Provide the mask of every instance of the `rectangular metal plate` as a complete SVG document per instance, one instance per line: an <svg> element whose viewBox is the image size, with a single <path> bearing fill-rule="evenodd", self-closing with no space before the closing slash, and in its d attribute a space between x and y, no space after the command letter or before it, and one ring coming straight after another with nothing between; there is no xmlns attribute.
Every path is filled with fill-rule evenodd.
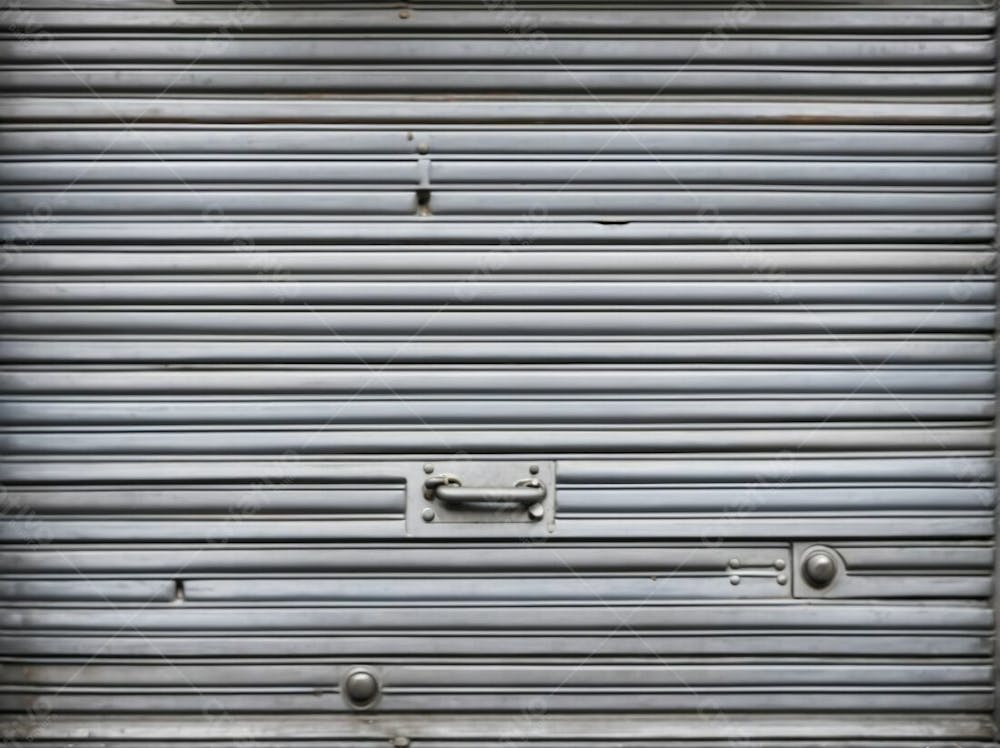
<svg viewBox="0 0 1000 748"><path fill-rule="evenodd" d="M408 535L420 537L442 537L459 538L467 531L477 536L545 538L555 530L556 514L556 495L555 462L530 460L479 461L461 460L457 461L442 461L415 466L413 474L407 474L407 492L406 525ZM446 474L458 477L464 486L505 488L512 487L520 481L531 478L539 479L547 489L545 498L540 502L545 513L540 520L533 520L524 505L502 502L478 505L450 503L427 499L424 490L424 484L428 476Z"/></svg>

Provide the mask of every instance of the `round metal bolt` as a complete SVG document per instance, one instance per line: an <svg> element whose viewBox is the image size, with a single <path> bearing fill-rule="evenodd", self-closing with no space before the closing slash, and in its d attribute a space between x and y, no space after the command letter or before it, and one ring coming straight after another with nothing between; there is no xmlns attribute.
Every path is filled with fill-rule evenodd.
<svg viewBox="0 0 1000 748"><path fill-rule="evenodd" d="M406 19L410 17L410 11L405 9L400 11L399 12L399 17L402 19Z"/></svg>
<svg viewBox="0 0 1000 748"><path fill-rule="evenodd" d="M435 514L434 510L428 507L423 510L421 514L423 521L428 522L432 522L435 518Z"/></svg>
<svg viewBox="0 0 1000 748"><path fill-rule="evenodd" d="M544 517L545 511L543 504L539 503L536 503L529 506L527 511L530 518L535 521L539 521Z"/></svg>
<svg viewBox="0 0 1000 748"><path fill-rule="evenodd" d="M729 576L729 580L731 584L735 586L740 584L741 579L739 575L734 575Z"/></svg>
<svg viewBox="0 0 1000 748"><path fill-rule="evenodd" d="M411 742L409 738L404 736L398 736L392 739L392 745L396 748L408 748Z"/></svg>
<svg viewBox="0 0 1000 748"><path fill-rule="evenodd" d="M430 474L434 472L434 466L431 464L424 464L423 469L426 474Z"/></svg>
<svg viewBox="0 0 1000 748"><path fill-rule="evenodd" d="M731 568L736 569L740 568L740 560L737 558L733 558L729 560L728 564Z"/></svg>
<svg viewBox="0 0 1000 748"><path fill-rule="evenodd" d="M355 707L364 707L374 702L379 692L379 683L375 676L367 670L358 670L351 673L344 682L344 694L349 704Z"/></svg>
<svg viewBox="0 0 1000 748"><path fill-rule="evenodd" d="M534 475L538 474L540 469L538 465L530 465L529 468L529 472Z"/></svg>
<svg viewBox="0 0 1000 748"><path fill-rule="evenodd" d="M419 154L426 154L430 151L429 143L423 142L417 145L417 150Z"/></svg>
<svg viewBox="0 0 1000 748"><path fill-rule="evenodd" d="M802 564L802 572L806 580L814 587L824 587L834 580L837 573L837 563L830 553L823 551L818 551L809 555Z"/></svg>
<svg viewBox="0 0 1000 748"><path fill-rule="evenodd" d="M784 559L778 559L774 561L774 568L779 571L786 569L786 563Z"/></svg>
<svg viewBox="0 0 1000 748"><path fill-rule="evenodd" d="M783 574L779 574L776 579L778 584L783 586L787 584L788 580L787 575Z"/></svg>

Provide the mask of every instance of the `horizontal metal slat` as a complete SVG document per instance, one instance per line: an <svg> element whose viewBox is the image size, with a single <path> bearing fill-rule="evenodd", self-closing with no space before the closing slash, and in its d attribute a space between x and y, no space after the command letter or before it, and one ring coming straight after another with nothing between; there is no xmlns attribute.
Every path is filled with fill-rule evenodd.
<svg viewBox="0 0 1000 748"><path fill-rule="evenodd" d="M697 187L701 185L795 185L864 187L869 186L916 186L993 187L997 181L995 164L963 161L754 161L733 159L709 161L661 160L653 162L634 160L471 160L434 156L429 168L430 181L436 191L466 185L507 185L514 189L524 185L550 185L570 190L575 185L599 186L610 189L646 184ZM326 185L400 185L418 187L422 178L417 158L390 160L381 157L329 160L220 159L184 160L108 160L90 161L0 160L0 176L9 191L19 185L121 185L166 186L236 184L252 186L321 184Z"/></svg>
<svg viewBox="0 0 1000 748"><path fill-rule="evenodd" d="M428 720L421 715L368 715L362 720L312 715L290 720L284 715L268 717L259 713L236 720L208 719L204 716L148 717L141 720L48 718L43 723L29 727L33 740L79 741L84 735L92 740L131 740L154 739L169 733L175 741L190 740L324 739L385 740L387 736L402 734L441 739L490 739L510 729L510 716L475 712L445 720ZM695 739L811 739L817 732L831 739L896 740L904 738L945 741L951 739L992 740L993 726L989 716L936 714L925 710L919 715L848 716L815 714L807 718L800 716L748 715L738 720L705 719L704 714L676 715L670 722L674 740ZM621 718L609 721L605 715L542 715L533 720L531 734L539 734L546 739L658 740L662 735L663 719L655 715L619 713Z"/></svg>
<svg viewBox="0 0 1000 748"><path fill-rule="evenodd" d="M708 689L652 693L611 689L596 693L563 688L545 699L551 713L600 713L617 716L626 708L630 712L672 712L698 710L708 698L719 709L739 710L746 713L854 713L923 711L934 709L936 713L989 711L993 696L985 689L940 687L936 692L861 691L851 694L810 691L797 687L785 691L773 690L765 694L745 693L721 693ZM202 712L206 696L196 692L183 694L135 693L81 694L68 689L52 695L0 695L0 711L30 711L42 706L56 714L88 713L138 715ZM462 712L523 713L538 703L539 694L534 691L490 694L457 692L416 694L386 690L378 703L382 712L419 712L428 716L449 717ZM300 688L298 693L227 694L213 691L209 697L214 708L236 717L242 713L352 713L338 694L321 689L308 692ZM810 695L821 701L821 706L809 704Z"/></svg>
<svg viewBox="0 0 1000 748"><path fill-rule="evenodd" d="M586 461L564 460L559 463L560 483L573 484L608 483L630 485L645 483L744 483L748 484L857 481L892 482L910 483L924 481L960 482L967 485L975 481L991 482L994 478L994 466L988 458L971 458L928 460L899 458L873 459L857 458L841 460L831 459L804 459L790 456L771 460L734 459L712 460L644 460Z"/></svg>
<svg viewBox="0 0 1000 748"><path fill-rule="evenodd" d="M0 444L9 455L56 455L87 454L122 455L151 454L254 455L283 453L356 455L371 454L421 455L432 444L447 451L497 455L552 453L558 455L592 454L770 452L785 450L857 452L956 451L980 452L992 450L994 435L992 427L984 423L957 428L934 425L859 427L826 424L799 428L708 427L667 429L651 428L562 429L554 427L469 429L440 427L376 429L327 428L321 431L314 428L237 430L181 428L166 430L136 428L109 430L57 427L43 430L5 429L0 433Z"/></svg>
<svg viewBox="0 0 1000 748"><path fill-rule="evenodd" d="M553 249L524 246L503 250L454 247L373 250L364 246L338 246L336 252L304 247L276 247L247 245L246 249L214 246L164 247L146 243L130 247L116 245L64 246L57 250L12 246L3 257L7 277L39 275L92 276L181 279L202 274L261 275L290 281L331 274L379 278L415 276L428 281L436 276L462 276L465 283L512 276L558 275L574 279L588 279L595 275L610 279L669 274L725 274L743 278L761 273L793 280L792 274L833 275L891 273L914 279L930 275L948 276L960 299L966 281L982 281L992 276L992 251L939 246L920 249L875 245L864 247L814 247L742 246L713 249L702 246L665 245L640 250L626 244Z"/></svg>
<svg viewBox="0 0 1000 748"><path fill-rule="evenodd" d="M527 636L476 632L473 636L451 631L444 634L381 634L373 636L323 635L304 633L274 635L228 634L217 636L175 636L152 633L137 634L129 628L114 637L49 634L0 635L0 649L6 657L92 657L195 658L244 657L324 658L334 661L377 660L388 657L405 658L416 652L428 657L493 657L528 656L589 658L675 656L691 658L752 655L783 657L827 655L837 657L851 656L988 657L992 652L992 641L986 632L939 633L923 636L905 632L826 635L822 633L785 632L772 635L718 632L710 636L677 634L666 636L646 633L640 638L629 633L586 636L570 631L551 634L536 631Z"/></svg>
<svg viewBox="0 0 1000 748"><path fill-rule="evenodd" d="M701 484L714 487L736 484L766 488L766 484L813 484L849 483L923 485L945 484L972 488L993 483L995 472L994 463L986 456L945 457L924 455L911 457L894 456L822 458L798 456L731 457L711 459L686 457L670 459L560 460L558 467L559 486L610 484L633 486L637 484ZM360 481L398 482L402 469L397 463L347 462L342 460L298 458L292 456L229 461L177 460L163 461L153 456L141 461L79 460L49 460L41 461L5 459L0 463L4 483L9 487L20 484L159 483L194 482L244 482L269 481L268 485L291 481L356 483Z"/></svg>
<svg viewBox="0 0 1000 748"><path fill-rule="evenodd" d="M821 218L840 215L861 216L964 216L988 221L993 215L994 194L984 191L942 192L719 190L680 188L662 191L530 190L435 190L430 204L435 216L528 216L539 213L554 216L583 216L599 221L611 216L644 217L752 216L759 215ZM148 216L155 220L168 216L213 215L219 220L249 216L262 217L286 216L293 220L324 215L326 220L351 219L360 216L415 216L420 207L416 191L280 190L253 189L233 190L179 188L148 191L74 190L0 192L0 212L9 216L44 213L54 219L85 216Z"/></svg>
<svg viewBox="0 0 1000 748"><path fill-rule="evenodd" d="M522 29L528 42L536 30L551 32L615 32L626 34L660 32L710 32L714 30L828 33L840 32L925 33L990 33L994 27L992 14L977 1L956 6L915 4L904 6L882 3L846 8L761 7L739 15L736 25L731 7L709 3L671 10L655 3L637 4L611 10L602 8L529 3L521 1L522 15L472 4L417 8L403 19L395 7L379 8L282 7L271 2L266 12L240 14L240 28L247 32L394 31L408 34L422 30L496 33ZM33 6L27 2L11 19L12 28L36 34L38 29L52 31L130 31L213 32L232 24L232 9L195 1L180 9L174 4L152 2L143 7L100 8L91 3L61 3L58 8Z"/></svg>
<svg viewBox="0 0 1000 748"><path fill-rule="evenodd" d="M968 546L953 547L919 546L898 547L892 546L861 546L850 544L838 545L838 552L852 570L862 572L877 570L900 570L904 571L923 570L976 570L987 573L993 565L995 552L992 547Z"/></svg>
<svg viewBox="0 0 1000 748"><path fill-rule="evenodd" d="M800 281L761 279L741 281L638 281L589 280L585 281L512 280L494 281L487 277L459 281L368 281L259 279L254 281L146 280L119 279L96 281L52 278L44 281L4 280L0 283L0 300L7 304L210 304L217 307L229 304L272 304L275 299L294 299L298 304L391 306L444 304L551 305L596 305L725 306L774 303L791 304L854 304L869 306L881 304L988 304L994 299L994 281L986 277L938 281Z"/></svg>
<svg viewBox="0 0 1000 748"><path fill-rule="evenodd" d="M737 488L723 488L704 486L671 487L667 485L632 486L610 485L561 486L559 492L559 517L594 516L614 517L631 513L648 516L695 512L702 513L727 512L740 514L820 511L825 512L936 511L944 507L951 511L975 511L992 507L994 502L991 485L923 487L888 487L871 485L806 487L763 483L757 485ZM956 469L954 478L959 479L960 473ZM31 507L30 501L21 506Z"/></svg>
<svg viewBox="0 0 1000 748"><path fill-rule="evenodd" d="M971 631L987 635L993 624L993 613L986 604L900 603L861 604L844 603L813 605L787 601L685 605L659 604L608 606L595 599L589 606L364 607L244 607L176 605L161 607L96 606L65 608L39 607L8 607L0 610L0 628L9 634L15 630L39 635L67 631L99 633L133 628L145 634L186 631L260 634L278 631L344 631L374 635L379 632L441 632L453 630L511 632L556 630L601 631L615 630L624 618L635 632L764 630L773 635L777 620L784 632L841 629L850 633L879 631Z"/></svg>
<svg viewBox="0 0 1000 748"><path fill-rule="evenodd" d="M338 155L417 156L423 148L433 155L581 156L585 159L627 156L638 157L634 165L641 167L648 155L688 159L697 155L716 157L727 155L816 157L971 158L991 160L994 152L993 135L987 131L964 131L958 128L929 129L887 125L880 128L754 125L741 128L708 123L694 130L675 125L637 125L626 130L599 125L570 129L539 125L531 128L489 125L428 129L420 127L388 129L380 126L296 127L276 123L251 129L238 125L219 125L209 128L180 124L167 129L138 124L126 130L78 124L67 127L16 129L11 123L0 129L0 152L25 157L29 155L83 157L130 155L148 161L150 154L212 157L224 154L257 155L280 159Z"/></svg>
<svg viewBox="0 0 1000 748"><path fill-rule="evenodd" d="M123 306L113 311L93 311L68 307L16 310L9 307L0 313L0 328L11 334L46 333L116 335L157 334L324 335L359 336L391 335L413 340L418 336L541 337L564 335L574 336L751 335L801 335L949 333L980 334L992 332L996 324L991 307L940 303L935 307L913 309L871 306L865 310L853 309L771 305L687 310L637 309L624 306L604 310L552 308L497 310L451 305L408 309L393 307L374 311L285 304L277 297L271 305L281 310L261 309L179 307L169 311Z"/></svg>
<svg viewBox="0 0 1000 748"><path fill-rule="evenodd" d="M284 221L239 220L212 212L199 220L121 221L49 221L43 211L38 215L0 222L0 237L16 251L23 244L33 245L104 242L110 244L223 241L227 246L255 246L259 244L330 243L408 245L427 243L500 246L509 251L510 246L575 242L581 245L614 243L662 245L675 242L702 242L715 245L747 247L746 242L831 243L884 241L920 244L951 242L954 246L974 242L982 245L993 240L997 227L994 220L926 220L810 221L800 219L779 221L719 220L710 215L699 221L634 221L626 224L589 221L542 221L533 213L518 216L516 221L405 219L374 221Z"/></svg>
<svg viewBox="0 0 1000 748"><path fill-rule="evenodd" d="M911 369L886 367L873 376L867 370L753 369L706 370L693 377L690 370L662 369L553 371L542 369L505 370L443 369L439 371L390 369L374 377L370 370L288 370L252 369L241 371L239 380L217 370L163 372L150 370L0 371L0 381L7 393L116 394L266 394L271 393L294 394L319 393L354 395L363 390L368 397L390 393L456 396L474 393L556 395L583 393L646 394L689 393L708 394L883 393L888 389L891 393L992 394L991 373L985 369ZM563 382L553 382L553 376L563 377Z"/></svg>
<svg viewBox="0 0 1000 748"><path fill-rule="evenodd" d="M291 481L273 481L262 478L236 485L191 487L183 484L169 487L123 489L117 486L100 488L88 487L81 489L24 491L13 488L8 495L10 503L26 513L44 515L86 515L127 514L138 518L145 515L200 514L223 516L262 515L309 515L314 518L341 515L391 515L403 517L406 487L374 487L370 484L346 485L341 484L293 485Z"/></svg>
<svg viewBox="0 0 1000 748"><path fill-rule="evenodd" d="M402 409L396 397L385 400L338 399L288 400L232 399L209 401L174 400L170 402L150 400L79 400L49 401L0 399L0 423L5 425L62 426L222 425L327 425L336 428L346 425L466 425L621 424L647 425L712 423L729 424L756 422L788 424L798 422L877 422L991 421L996 403L989 397L938 399L886 396L819 399L701 399L693 401L653 399L596 399L530 400L453 398L432 400L408 399Z"/></svg>
<svg viewBox="0 0 1000 748"><path fill-rule="evenodd" d="M61 66L4 66L0 90L13 95L79 94L154 96L162 90L164 78L171 80L170 95L205 96L279 94L304 96L320 90L326 96L476 95L486 89L508 96L554 95L579 97L581 90L595 94L645 96L732 96L746 99L741 105L723 104L737 112L752 108L758 92L802 98L824 96L887 97L986 97L992 92L994 76L989 68L962 70L883 67L867 70L835 67L794 69L739 66L732 70L702 70L685 64L663 65L650 71L645 64L599 67L576 65L571 68L555 63L522 67L484 65L475 67L390 65L382 66L341 66L307 65L283 67L174 64L155 67L141 64L77 65L70 71ZM963 117L955 103L954 122L976 122ZM850 121L849 114L833 117L828 121ZM812 106L821 110L826 102L818 101ZM915 106L898 104L902 110ZM92 121L85 113L80 120Z"/></svg>
<svg viewBox="0 0 1000 748"><path fill-rule="evenodd" d="M532 123L600 123L627 121L634 124L693 123L798 123L807 118L815 124L991 125L994 111L983 90L983 99L943 99L935 102L846 100L842 101L763 100L759 101L678 99L593 101L588 98L547 101L501 97L486 101L461 97L445 102L416 99L289 98L276 107L271 100L240 98L118 96L101 100L78 96L8 96L0 100L0 120L10 123L155 123L286 123L292 120L300 124L337 123L403 123L410 124L490 122L495 124Z"/></svg>
<svg viewBox="0 0 1000 748"><path fill-rule="evenodd" d="M6 549L0 552L0 565L8 575L43 575L172 574L181 568L186 580L207 575L269 573L273 574L310 573L390 574L392 579L459 573L519 574L631 574L665 576L677 572L724 572L731 558L739 558L741 566L775 568L778 558L788 563L788 545L725 546L716 548L661 543L636 545L619 542L596 545L565 545L515 547L492 544L405 545L393 544L282 546L229 545L223 549L201 545L170 548L105 547L96 549L73 547ZM34 511L37 507L23 491L12 491L11 502ZM143 510L150 491L118 492L119 499L134 494L136 509ZM182 492L176 491L178 505L189 512ZM92 492L105 496L104 490Z"/></svg>
<svg viewBox="0 0 1000 748"><path fill-rule="evenodd" d="M837 687L896 686L919 687L921 683L934 683L941 687L988 685L992 676L987 663L946 663L878 662L859 667L857 663L709 663L693 665L680 661L664 663L608 665L591 662L579 666L575 663L549 665L478 663L469 665L440 663L428 664L404 664L386 663L379 668L387 691L402 693L409 689L453 689L480 688L488 691L518 688L592 688L623 689L701 687L761 688L767 686ZM126 685L188 688L192 686L246 688L250 682L259 687L298 686L335 688L341 669L324 664L249 664L187 665L180 671L171 664L89 664L73 680L72 686L106 686ZM15 670L2 680L6 686L27 682L53 686L63 685L78 665L39 665L24 678Z"/></svg>
<svg viewBox="0 0 1000 748"><path fill-rule="evenodd" d="M622 657L677 656L691 658L729 656L815 657L819 656L848 657L990 657L993 642L985 632L940 633L923 636L903 632L829 635L791 632L764 636L740 631L691 636L645 634L640 638L629 633L586 637L570 631L552 635L533 631L530 636L513 636L478 632L469 636L455 631L446 638L436 633L364 636L303 634L271 636L229 633L223 636L140 634L128 629L115 636L77 636L47 633L0 636L0 646L7 657L168 657L321 657L336 661L373 660L389 657L405 658L417 651L428 657Z"/></svg>
<svg viewBox="0 0 1000 748"><path fill-rule="evenodd" d="M226 580L204 579L185 580L183 587L184 600L195 604L208 603L272 604L276 603L373 604L446 604L495 603L520 604L588 602L596 598L611 602L717 599L759 599L791 597L790 587L777 583L775 574L743 575L738 585L731 584L729 574L724 571L713 574L673 574L664 579L608 577L557 577L453 578L418 579L352 578L346 579L312 578L305 579L279 578ZM0 581L0 593L9 601L110 601L165 602L173 599L175 583L150 581L121 583L117 581L95 580L84 586L78 581L30 580ZM959 590L951 597L969 597L967 590Z"/></svg>
<svg viewBox="0 0 1000 748"><path fill-rule="evenodd" d="M894 334L867 341L840 334L835 347L823 339L781 340L766 338L739 341L721 336L716 340L664 340L653 338L621 342L599 338L509 338L505 340L447 341L421 339L418 345L409 345L402 336L378 342L343 335L340 340L313 337L281 340L259 336L225 337L212 336L92 337L37 336L29 338L0 337L0 354L7 363L53 364L62 363L88 364L113 363L128 364L180 362L188 364L351 364L388 365L438 364L448 366L481 364L678 364L859 364L894 365L989 364L992 360L992 343L972 336L963 341L947 341L937 338ZM775 416L794 418L795 406L775 404ZM932 419L937 405L912 406ZM884 405L870 412L873 419L883 418ZM980 406L955 403L954 407L961 410ZM850 413L853 405L848 403L836 413ZM732 406L737 419L743 406Z"/></svg>
<svg viewBox="0 0 1000 748"><path fill-rule="evenodd" d="M727 538L737 540L769 541L776 537L799 540L821 537L831 540L850 539L987 539L993 535L993 513L984 501L982 510L930 513L860 512L833 516L815 512L775 515L726 511L717 514L642 516L614 518L562 517L555 528L559 538L593 540L612 536L637 540ZM195 542L208 538L213 542L315 542L402 539L405 531L403 519L391 521L345 517L334 520L268 518L240 515L236 518L190 520L177 518L141 521L124 519L68 520L30 518L11 520L0 529L0 543ZM464 531L464 538L493 539L511 535L505 524L481 523ZM445 457L454 453L444 448L439 453ZM421 456L437 457L425 450ZM955 456L956 461L968 458Z"/></svg>
<svg viewBox="0 0 1000 748"><path fill-rule="evenodd" d="M645 65L693 62L696 66L731 63L768 64L824 64L948 66L993 65L996 49L993 41L980 35L957 38L938 35L829 37L721 35L708 44L702 35L628 35L549 36L535 44L526 44L514 34L462 37L442 35L356 36L313 31L307 36L290 35L282 37L239 35L218 43L191 35L174 35L170 29L155 35L50 35L44 44L30 44L31 38L0 41L0 58L10 65L62 63L78 69L79 65L128 63L197 65L230 64L302 65L396 63L403 61L413 65L448 63L464 67L480 64L591 64L608 63Z"/></svg>

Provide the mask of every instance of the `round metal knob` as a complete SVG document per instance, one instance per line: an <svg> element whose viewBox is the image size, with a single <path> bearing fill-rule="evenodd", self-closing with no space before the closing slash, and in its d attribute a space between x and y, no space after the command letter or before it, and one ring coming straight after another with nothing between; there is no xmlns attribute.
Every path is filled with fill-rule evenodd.
<svg viewBox="0 0 1000 748"><path fill-rule="evenodd" d="M379 693L379 684L377 678L370 672L366 670L357 670L348 675L344 683L344 695L349 704L356 708L362 708L371 704L375 701Z"/></svg>
<svg viewBox="0 0 1000 748"><path fill-rule="evenodd" d="M815 587L824 587L831 583L837 574L837 563L830 553L823 551L818 551L809 555L805 560L802 567L803 575L810 584Z"/></svg>

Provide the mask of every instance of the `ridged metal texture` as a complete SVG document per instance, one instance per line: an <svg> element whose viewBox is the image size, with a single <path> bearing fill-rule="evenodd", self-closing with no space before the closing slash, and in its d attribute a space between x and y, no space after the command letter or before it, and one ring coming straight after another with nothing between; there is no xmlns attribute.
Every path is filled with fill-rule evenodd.
<svg viewBox="0 0 1000 748"><path fill-rule="evenodd" d="M994 239L995 233L994 12L974 0L764 3L262 3L23 0L4 9L0 80L0 209L6 248L0 320L4 521L0 535L0 699L6 737L40 746L131 748L254 746L580 746L808 746L981 747L994 741ZM415 507L407 469L461 458L556 462L557 511L545 542L526 542L488 523L427 538L406 535ZM355 667L375 672L382 690L373 708L354 714L340 692ZM799 569L817 551L835 562L834 582L811 586Z"/></svg>

